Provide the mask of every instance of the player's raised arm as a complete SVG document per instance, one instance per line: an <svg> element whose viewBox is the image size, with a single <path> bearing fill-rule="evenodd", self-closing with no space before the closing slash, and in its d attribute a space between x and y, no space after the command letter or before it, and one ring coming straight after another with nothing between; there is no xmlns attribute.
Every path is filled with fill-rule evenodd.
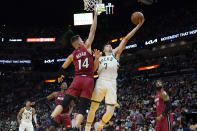
<svg viewBox="0 0 197 131"><path fill-rule="evenodd" d="M46 100L51 100L57 97L57 93L59 92L54 92L52 93L46 97L48 99Z"/></svg>
<svg viewBox="0 0 197 131"><path fill-rule="evenodd" d="M23 111L24 113L24 107L23 109L22 107L17 115L17 120L19 124L21 124L21 120L19 119L21 118Z"/></svg>
<svg viewBox="0 0 197 131"><path fill-rule="evenodd" d="M73 59L73 55L71 55L73 54L69 55L64 63L60 69L58 73L59 77L58 75L58 83L62 82L62 81L64 77L64 71L67 67L68 69L68 66L72 63Z"/></svg>
<svg viewBox="0 0 197 131"><path fill-rule="evenodd" d="M52 93L46 97L41 98L36 101L31 103L31 105L35 105L35 103L37 103L45 101L54 99L57 95L57 92L54 92Z"/></svg>
<svg viewBox="0 0 197 131"><path fill-rule="evenodd" d="M33 107L32 112L33 118L36 125L36 128L40 127L39 126L37 122L36 113L35 109Z"/></svg>
<svg viewBox="0 0 197 131"><path fill-rule="evenodd" d="M140 28L143 24L144 23L144 19L142 19L136 27L129 33L127 35L121 42L118 47L114 49L114 52L117 58L119 59L121 54L125 47L125 46L127 43L134 35Z"/></svg>
<svg viewBox="0 0 197 131"><path fill-rule="evenodd" d="M97 18L98 14L95 8L94 13L94 19L92 24L90 30L88 38L85 43L85 46L86 48L91 50L91 46L94 39L95 34L97 25Z"/></svg>
<svg viewBox="0 0 197 131"><path fill-rule="evenodd" d="M94 64L94 72L98 69L99 63L99 59L101 55L102 57L102 52L98 51L100 50L95 49L94 52L95 57Z"/></svg>

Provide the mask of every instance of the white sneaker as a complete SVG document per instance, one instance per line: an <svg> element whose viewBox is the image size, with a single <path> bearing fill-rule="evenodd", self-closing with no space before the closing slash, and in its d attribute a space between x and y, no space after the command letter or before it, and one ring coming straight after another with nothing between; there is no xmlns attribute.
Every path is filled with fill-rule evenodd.
<svg viewBox="0 0 197 131"><path fill-rule="evenodd" d="M91 130L91 126L85 126L85 131L90 131Z"/></svg>
<svg viewBox="0 0 197 131"><path fill-rule="evenodd" d="M101 131L101 129L98 129L99 123L100 122L96 122L94 125L94 127L95 131Z"/></svg>

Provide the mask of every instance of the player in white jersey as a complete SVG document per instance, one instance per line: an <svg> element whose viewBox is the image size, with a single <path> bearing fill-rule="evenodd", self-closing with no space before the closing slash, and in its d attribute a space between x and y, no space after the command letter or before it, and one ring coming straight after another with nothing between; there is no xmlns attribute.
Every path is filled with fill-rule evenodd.
<svg viewBox="0 0 197 131"><path fill-rule="evenodd" d="M121 42L118 47L113 50L111 45L110 44L106 44L103 51L105 55L106 56L96 57L100 59L95 60L94 65L94 70L95 72L98 68L98 73L99 77L96 82L96 85L93 92L92 97L92 101L89 113L88 114L87 121L85 129L86 131L90 131L93 120L94 122L95 113L98 108L100 103L104 98L105 96L106 112L99 123L97 129L97 131L101 130L102 127L110 120L113 115L115 108L116 104L117 106L117 95L116 80L118 75L117 71L119 66L119 62L120 56L125 47L126 44L131 37L137 32L144 22L144 18L143 20L141 20L139 24L129 33L127 35ZM97 53L94 54L100 56L102 54Z"/></svg>
<svg viewBox="0 0 197 131"><path fill-rule="evenodd" d="M32 115L33 117L37 128L40 126L37 124L36 113L35 109L31 107L31 102L27 100L25 104L27 105L25 107L20 109L20 111L17 116L18 123L20 124L19 129L19 131L25 131L26 128L26 131L34 131L33 125L32 122Z"/></svg>

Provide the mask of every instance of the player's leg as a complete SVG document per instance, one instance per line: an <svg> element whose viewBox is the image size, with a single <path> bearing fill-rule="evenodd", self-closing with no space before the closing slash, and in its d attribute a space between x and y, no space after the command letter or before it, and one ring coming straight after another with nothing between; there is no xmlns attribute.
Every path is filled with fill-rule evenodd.
<svg viewBox="0 0 197 131"><path fill-rule="evenodd" d="M172 131L172 117L170 113L167 113L166 118L166 122L167 126L165 127L167 127L166 131Z"/></svg>
<svg viewBox="0 0 197 131"><path fill-rule="evenodd" d="M72 127L71 118L70 116L66 116L68 117L64 117L62 118L62 122L64 126L64 127L66 130L67 131L71 130Z"/></svg>
<svg viewBox="0 0 197 131"><path fill-rule="evenodd" d="M27 123L26 127L26 131L34 131L34 128L32 123Z"/></svg>
<svg viewBox="0 0 197 131"><path fill-rule="evenodd" d="M79 100L80 100L79 105L79 111L76 117L76 122L75 123L77 128L80 128L81 126L81 124L84 118L84 114L85 115L90 103L90 100L87 98L80 97Z"/></svg>
<svg viewBox="0 0 197 131"><path fill-rule="evenodd" d="M156 131L172 131L172 121L169 113L167 114L166 115L166 116L158 122L157 121L158 125L157 123L158 126Z"/></svg>
<svg viewBox="0 0 197 131"><path fill-rule="evenodd" d="M50 122L52 123L51 124L49 128L49 131L55 131L55 129L59 126L57 125L61 123L61 116L59 115L53 119L55 120Z"/></svg>
<svg viewBox="0 0 197 131"><path fill-rule="evenodd" d="M99 130L110 120L114 113L115 108L117 103L117 96L116 91L117 93L116 89L117 91L116 85L116 81L112 82L114 81L105 81L106 88L107 90L105 98L106 107L106 111L102 118L102 119L99 123L97 129Z"/></svg>
<svg viewBox="0 0 197 131"><path fill-rule="evenodd" d="M34 127L32 126L33 127L26 128L26 131L34 131Z"/></svg>
<svg viewBox="0 0 197 131"><path fill-rule="evenodd" d="M56 106L56 107L51 115L52 119L56 117L61 114L61 113L63 110L63 108L67 107L69 104L71 100L75 100L79 95L78 83L78 79L79 78L75 77L72 83L68 89L65 96L64 95L64 99L61 105Z"/></svg>
<svg viewBox="0 0 197 131"><path fill-rule="evenodd" d="M161 131L161 127L157 121L155 128L155 131Z"/></svg>
<svg viewBox="0 0 197 131"><path fill-rule="evenodd" d="M56 106L56 107L52 113L51 115L53 119L54 118L61 114L62 110L63 112L63 107L64 109L67 105L68 107L68 103L69 104L71 100L75 99L76 98L70 95L66 94L64 97L64 99L61 105Z"/></svg>
<svg viewBox="0 0 197 131"><path fill-rule="evenodd" d="M165 115L165 117L161 119L161 120L156 123L156 127L155 130L160 131L169 131L168 128L167 118Z"/></svg>
<svg viewBox="0 0 197 131"><path fill-rule="evenodd" d="M88 113L86 125L85 129L86 131L90 131L92 123L93 123L95 117L95 113L97 110L101 101L103 100L106 93L106 91L103 87L102 89L102 80L100 80L98 79L96 83L96 85L93 92L92 96L91 100L92 98L92 101L89 113Z"/></svg>
<svg viewBox="0 0 197 131"><path fill-rule="evenodd" d="M94 82L93 78L85 77L80 76L79 78L78 76L78 89L80 89L80 93L79 104L78 103L79 108L79 112L76 117L76 123L75 121L76 129L76 130L80 130L82 121L83 121L84 117L84 115L85 115L90 103L90 101L92 94Z"/></svg>
<svg viewBox="0 0 197 131"><path fill-rule="evenodd" d="M25 131L25 127L24 124L21 123L19 127L19 131Z"/></svg>
<svg viewBox="0 0 197 131"><path fill-rule="evenodd" d="M173 130L173 116L170 112L169 114L170 116L170 120L172 129L170 130Z"/></svg>
<svg viewBox="0 0 197 131"><path fill-rule="evenodd" d="M91 126L94 120L95 116L95 112L96 112L98 108L100 103L96 102L91 102L91 106L87 117L87 123L86 121L85 131L90 131L91 130Z"/></svg>
<svg viewBox="0 0 197 131"><path fill-rule="evenodd" d="M97 129L100 130L108 121L109 123L109 121L112 117L114 113L115 107L115 105L107 105L105 114L103 115L102 119L99 123Z"/></svg>

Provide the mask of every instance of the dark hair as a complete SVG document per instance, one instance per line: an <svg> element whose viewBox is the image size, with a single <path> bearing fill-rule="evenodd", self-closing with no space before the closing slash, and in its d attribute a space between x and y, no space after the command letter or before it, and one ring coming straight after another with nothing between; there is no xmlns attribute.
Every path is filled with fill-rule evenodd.
<svg viewBox="0 0 197 131"><path fill-rule="evenodd" d="M78 35L76 35L72 37L71 40L71 44L79 39L81 37Z"/></svg>
<svg viewBox="0 0 197 131"><path fill-rule="evenodd" d="M155 89L158 90L162 90L160 89L163 87L156 84L160 82L163 86L162 80L158 79L160 80L156 80L155 83Z"/></svg>
<svg viewBox="0 0 197 131"><path fill-rule="evenodd" d="M111 45L111 43L107 42L109 43L104 44L103 48L103 50L106 45Z"/></svg>
<svg viewBox="0 0 197 131"><path fill-rule="evenodd" d="M159 79L155 81L157 82L155 83L160 82L162 83L162 81L163 80Z"/></svg>
<svg viewBox="0 0 197 131"><path fill-rule="evenodd" d="M31 102L31 101L27 99L28 100L25 100L24 104L26 105L27 102Z"/></svg>

